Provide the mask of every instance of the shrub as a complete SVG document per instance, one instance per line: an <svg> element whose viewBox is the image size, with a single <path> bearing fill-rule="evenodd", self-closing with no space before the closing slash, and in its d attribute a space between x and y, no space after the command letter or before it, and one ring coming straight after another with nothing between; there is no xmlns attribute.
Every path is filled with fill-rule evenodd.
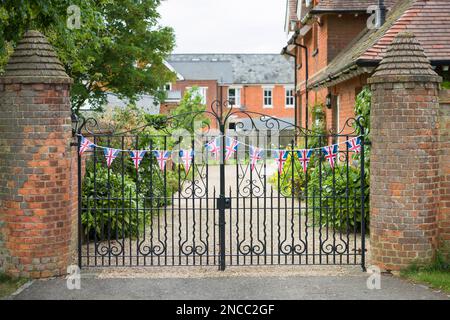
<svg viewBox="0 0 450 320"><path fill-rule="evenodd" d="M86 174L84 178L82 191L83 195L82 200L82 204L85 209L82 213L81 220L85 236L89 236L90 239L104 240L108 238L108 232L111 238L137 236L139 232L139 228L149 218L144 216L142 210L136 215L136 208L144 208L143 198L137 194L135 181L126 175L121 176L110 171L101 164L97 164L95 170L93 165L87 165Z"/></svg>
<svg viewBox="0 0 450 320"><path fill-rule="evenodd" d="M344 231L347 229L360 231L361 223L361 181L360 168L358 163L352 165L350 159L348 167L345 163L340 163L336 164L333 177L333 171L327 162L322 162L322 166L319 166L318 151L312 156L315 160L311 159L311 164L305 176L298 161L294 161L294 176L292 179L292 160L290 155L286 162L283 174L280 177L278 173L272 177L271 183L277 185L279 179L281 193L286 196L291 196L292 194L304 204L307 196L310 210L314 206L315 220L317 224L332 226ZM365 220L367 226L369 222L369 190L366 186L365 191ZM369 176L365 176L365 185L367 186L369 182ZM347 168L348 170L348 183L347 180Z"/></svg>
<svg viewBox="0 0 450 320"><path fill-rule="evenodd" d="M317 224L327 225L345 231L347 227L360 231L362 218L361 211L361 155L349 154L348 167L345 161L337 162L333 173L333 171L327 161L322 158L322 162L320 166L320 150L315 150L310 161L306 176L298 160L294 162L294 172L292 172L292 160L290 155L285 164L285 168L281 176L277 173L271 178L271 183L279 187L282 194L288 196L292 194L303 203L305 203L307 193L309 209L314 206L315 220ZM324 146L326 138L323 105L317 104L311 107L313 123L308 140L308 148L316 148ZM356 117L363 116L365 120L366 137L364 141L369 141L368 131L370 130L369 115L370 117L371 93L369 88L365 87L357 97L355 108ZM370 147L368 143L365 147L365 169L364 210L366 230L369 230L370 208L369 190L370 172ZM305 148L304 141L294 149ZM359 128L355 127L356 134L361 134Z"/></svg>
<svg viewBox="0 0 450 320"><path fill-rule="evenodd" d="M316 195L320 195L320 190L322 191L320 199L321 200L322 212L321 217L319 212L316 213L317 221L323 225L333 226L341 230L345 231L347 227L353 230L361 231L361 223L362 219L361 210L361 171L359 164L356 166L341 164L335 165L334 174L328 163L323 163L322 167L317 166L310 172L308 184L308 196ZM369 190L366 186L364 190L365 202L365 223L369 226ZM367 187L369 180L369 176L365 176L365 184ZM322 173L322 182L320 185L320 170Z"/></svg>

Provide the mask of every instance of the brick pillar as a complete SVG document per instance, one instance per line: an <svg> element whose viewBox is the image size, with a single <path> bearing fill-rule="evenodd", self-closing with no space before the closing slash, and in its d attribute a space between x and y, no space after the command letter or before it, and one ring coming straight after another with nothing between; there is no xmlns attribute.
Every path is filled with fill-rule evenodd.
<svg viewBox="0 0 450 320"><path fill-rule="evenodd" d="M442 90L440 93L440 164L440 205L439 228L440 251L450 259L450 90Z"/></svg>
<svg viewBox="0 0 450 320"><path fill-rule="evenodd" d="M414 261L420 263L427 263L433 258L437 244L437 220L439 204L439 153L439 122L438 118L439 106L438 100L439 92L439 85L442 80L432 69L429 61L425 55L422 47L411 33L401 32L388 48L387 53L369 82L372 88L373 96L371 111L371 135L372 143L370 188L371 196L371 254L372 264L378 265L383 269L398 270L407 266Z"/></svg>
<svg viewBox="0 0 450 320"><path fill-rule="evenodd" d="M28 31L18 45L0 79L0 269L12 275L18 275L36 278L64 275L72 254L70 248L73 241L73 191L71 183L71 112L69 96L72 81L65 72L53 49L42 34L36 31Z"/></svg>

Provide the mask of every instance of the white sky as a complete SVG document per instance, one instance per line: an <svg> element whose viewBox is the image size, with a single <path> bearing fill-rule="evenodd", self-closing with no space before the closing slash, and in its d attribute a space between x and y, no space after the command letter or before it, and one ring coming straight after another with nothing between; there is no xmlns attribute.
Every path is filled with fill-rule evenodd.
<svg viewBox="0 0 450 320"><path fill-rule="evenodd" d="M163 0L159 9L161 20L161 24L173 27L175 31L177 48L173 52L178 53L279 53L288 40L284 30L285 0Z"/></svg>

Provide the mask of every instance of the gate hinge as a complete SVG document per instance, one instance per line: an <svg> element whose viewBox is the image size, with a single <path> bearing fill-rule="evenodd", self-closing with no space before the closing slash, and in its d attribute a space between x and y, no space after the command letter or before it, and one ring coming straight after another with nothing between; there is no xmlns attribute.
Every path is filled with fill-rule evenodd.
<svg viewBox="0 0 450 320"><path fill-rule="evenodd" d="M231 209L231 198L219 197L221 198L217 198L217 207L219 210L230 209Z"/></svg>

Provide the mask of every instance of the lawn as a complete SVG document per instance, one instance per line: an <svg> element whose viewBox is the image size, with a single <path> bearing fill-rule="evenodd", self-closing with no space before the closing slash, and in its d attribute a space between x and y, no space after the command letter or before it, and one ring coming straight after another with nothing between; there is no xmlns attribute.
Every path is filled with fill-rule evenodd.
<svg viewBox="0 0 450 320"><path fill-rule="evenodd" d="M441 290L447 292L445 293L450 293L450 272L446 271L419 271L417 272L404 274L405 277L415 282L424 283L430 285L432 288Z"/></svg>
<svg viewBox="0 0 450 320"><path fill-rule="evenodd" d="M0 299L5 297L13 293L21 286L27 282L27 279L23 278L13 278L4 274L0 273Z"/></svg>
<svg viewBox="0 0 450 320"><path fill-rule="evenodd" d="M433 264L426 266L422 266L412 265L406 269L401 272L401 276L411 280L415 282L427 284L433 288L441 290L447 293L450 293L450 263L439 254Z"/></svg>

